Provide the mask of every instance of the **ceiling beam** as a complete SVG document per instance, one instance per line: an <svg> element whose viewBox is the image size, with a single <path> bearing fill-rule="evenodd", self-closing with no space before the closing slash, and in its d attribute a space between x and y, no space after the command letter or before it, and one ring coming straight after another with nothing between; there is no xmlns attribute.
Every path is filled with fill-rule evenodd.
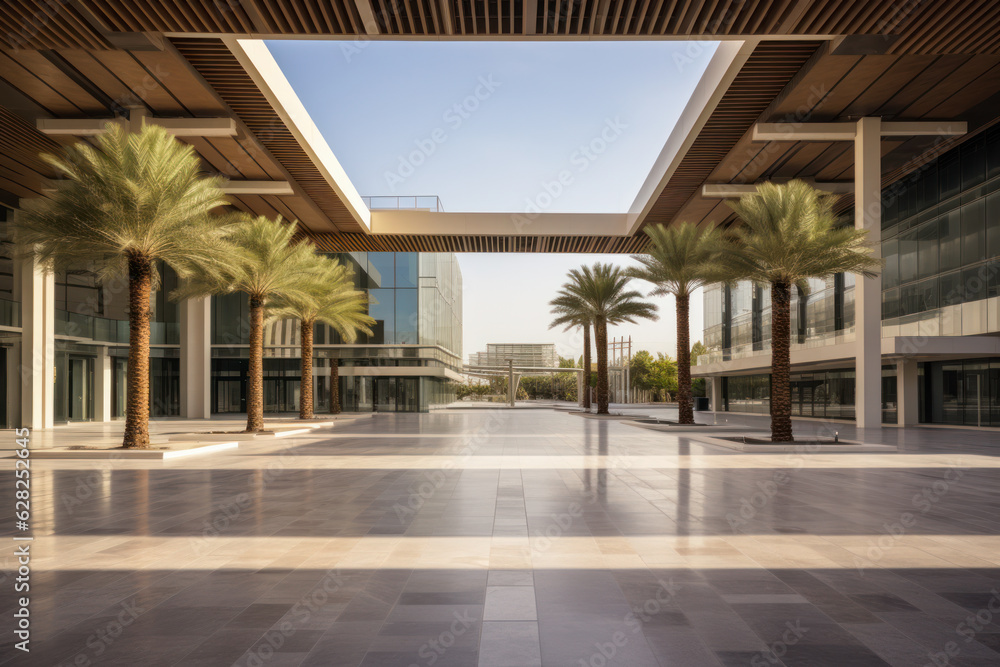
<svg viewBox="0 0 1000 667"><path fill-rule="evenodd" d="M854 141L857 130L857 122L819 122L815 123L758 123L753 126L751 141ZM967 123L960 121L941 122L929 121L916 121L912 122L885 122L881 124L881 136L959 136L967 133Z"/></svg>
<svg viewBox="0 0 1000 667"><path fill-rule="evenodd" d="M220 187L226 195L241 196L264 196L268 195L275 196L292 196L296 194L291 183L287 181L278 180L274 181L228 180ZM41 192L45 195L51 195L56 193L60 185L69 182L63 179L49 179L42 184Z"/></svg>
<svg viewBox="0 0 1000 667"><path fill-rule="evenodd" d="M703 184L701 194L705 198L714 198L731 199L738 198L744 195L757 193L757 184L735 184ZM805 181L818 190L833 194L843 194L854 193L854 182L816 182L803 179L797 179Z"/></svg>
<svg viewBox="0 0 1000 667"><path fill-rule="evenodd" d="M376 35L380 34L380 29L372 7L371 0L354 0L354 3L360 17L365 30L368 35Z"/></svg>
<svg viewBox="0 0 1000 667"><path fill-rule="evenodd" d="M438 6L443 30L446 35L452 35L455 33L453 17L450 0L430 0L433 2L438 2Z"/></svg>
<svg viewBox="0 0 1000 667"><path fill-rule="evenodd" d="M526 35L532 35L536 34L536 30L538 10L538 0L524 0L522 14L522 32Z"/></svg>
<svg viewBox="0 0 1000 667"><path fill-rule="evenodd" d="M269 181L229 180L221 187L224 193L230 195L255 195L259 196L263 195L292 196L296 194L291 183L287 181Z"/></svg>
<svg viewBox="0 0 1000 667"><path fill-rule="evenodd" d="M175 136L182 137L186 136L209 137L236 136L237 132L235 120L231 118L156 118L147 116L142 120L146 124L154 124L162 127ZM105 118L103 119L37 119L36 124L37 129L44 134L52 136L95 136L103 133L109 123L124 121L119 118Z"/></svg>

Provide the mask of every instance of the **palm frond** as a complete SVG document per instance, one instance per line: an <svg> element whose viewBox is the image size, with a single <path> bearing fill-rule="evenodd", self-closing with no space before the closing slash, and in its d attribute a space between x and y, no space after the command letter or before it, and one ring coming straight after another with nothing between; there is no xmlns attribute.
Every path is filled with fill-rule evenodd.
<svg viewBox="0 0 1000 667"><path fill-rule="evenodd" d="M803 181L795 180L782 184L765 183L758 186L756 193L745 195L737 201L727 202L740 218L742 224L731 229L727 237L728 244L724 256L724 264L730 267L731 277L765 283L781 282L794 285L808 278L820 278L843 272L849 272L869 277L876 276L883 262L872 253L873 247L867 240L867 232L842 225L833 211L835 196L822 193Z"/></svg>
<svg viewBox="0 0 1000 667"><path fill-rule="evenodd" d="M223 179L205 175L193 147L175 140L165 129L151 124L138 133L129 133L118 124L110 124L93 145L82 142L65 147L59 155L42 155L60 177L55 193L47 198L28 200L14 221L13 232L19 256L31 256L59 270L82 267L92 268L102 281L126 275L130 256L151 262L164 261L184 277L193 265L217 261L228 218L212 213L228 203L222 190Z"/></svg>

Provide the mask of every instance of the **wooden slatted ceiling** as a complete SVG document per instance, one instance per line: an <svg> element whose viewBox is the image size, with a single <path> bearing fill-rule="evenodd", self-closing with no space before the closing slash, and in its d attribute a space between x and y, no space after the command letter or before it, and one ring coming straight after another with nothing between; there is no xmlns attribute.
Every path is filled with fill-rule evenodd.
<svg viewBox="0 0 1000 667"><path fill-rule="evenodd" d="M73 3L48 0L8 0L0 17L0 32L14 48L110 48L106 33L162 32L204 35L223 34L316 35L362 35L366 33L356 2L369 2L381 35L434 36L448 34L448 25L460 36L519 35L617 37L800 35L890 35L897 39L890 44L890 53L1000 53L1000 5L993 0L915 0L908 2L875 2L871 0L745 0L741 3L716 0L537 0L535 16L524 16L525 0L141 0L79 0Z"/></svg>
<svg viewBox="0 0 1000 667"><path fill-rule="evenodd" d="M969 122L970 135L943 140L933 137L882 139L883 185L888 186L941 152L965 140L996 121L1000 100L1000 55L895 56L833 56L823 48L761 115L761 121L777 122L812 121L850 121L861 115L878 115L887 120L908 121L958 118ZM706 180L712 183L750 183L768 179L813 178L820 180L853 180L853 150L850 142L752 142L748 131L738 140ZM696 190L673 219L693 220L719 224L732 219L732 211L717 200L704 200ZM837 210L847 210L852 204L851 196L842 196Z"/></svg>
<svg viewBox="0 0 1000 667"><path fill-rule="evenodd" d="M19 197L28 198L40 196L43 181L54 176L54 171L39 156L44 153L57 153L59 144L38 132L24 120L0 106L0 183L0 189L6 190Z"/></svg>
<svg viewBox="0 0 1000 667"><path fill-rule="evenodd" d="M360 227L334 191L250 77L222 41L214 39L176 39L172 42L178 50L207 81L260 142L280 163L338 229L348 232L361 232Z"/></svg>
<svg viewBox="0 0 1000 667"><path fill-rule="evenodd" d="M33 48L75 48L79 47L99 49L109 48L108 42L80 13L77 8L66 2L53 2L49 0L5 0L0 11L0 42L4 47L12 49Z"/></svg>
<svg viewBox="0 0 1000 667"><path fill-rule="evenodd" d="M709 118L644 220L644 224L670 223L685 204L731 152L734 146L747 132L769 105L821 45L817 42L763 42L755 49Z"/></svg>
<svg viewBox="0 0 1000 667"><path fill-rule="evenodd" d="M501 252L544 253L632 253L641 252L646 243L645 235L631 237L609 236L519 236L469 235L431 236L413 235L370 235L359 233L325 234L320 233L307 233L303 236L310 239L324 252L378 251L421 252Z"/></svg>

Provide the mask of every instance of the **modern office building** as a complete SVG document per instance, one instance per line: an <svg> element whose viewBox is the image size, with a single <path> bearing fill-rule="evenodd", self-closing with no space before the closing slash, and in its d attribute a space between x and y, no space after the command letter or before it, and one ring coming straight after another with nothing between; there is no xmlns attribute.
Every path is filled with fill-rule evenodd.
<svg viewBox="0 0 1000 667"><path fill-rule="evenodd" d="M1000 426L1000 243L1000 126L992 126L971 140L945 151L903 180L882 189L881 254L886 264L881 276L881 417L884 424L924 423L972 426ZM798 416L854 420L856 416L856 278L850 274L812 281L807 294L794 293L791 316L793 341L792 412ZM770 301L768 289L745 282L731 288L715 284L704 292L705 342L710 352L699 359L696 374L712 376L717 404L725 411L768 413L770 350Z"/></svg>
<svg viewBox="0 0 1000 667"><path fill-rule="evenodd" d="M469 354L469 365L484 367L506 367L511 360L515 367L544 367L549 368L558 367L558 356L555 349L555 344L487 344L486 351Z"/></svg>
<svg viewBox="0 0 1000 667"><path fill-rule="evenodd" d="M864 428L895 421L994 425L998 393L994 363L1000 351L991 268L998 253L993 241L994 128L1000 117L1000 14L988 0L875 3L865 0L661 4L595 0L567 4L443 0L389 5L362 0L268 2L197 0L190 3L12 0L0 15L0 204L17 210L20 200L43 196L54 173L37 155L100 132L109 120L132 128L159 123L199 153L207 171L225 175L232 207L258 215L295 219L322 251L332 253L583 252L631 253L643 250L645 225L661 223L733 224L734 217L723 201L751 190L761 181L804 178L842 196L839 210L867 230L887 260L886 275L875 279L832 278L797 303L795 364L799 413L853 419ZM704 73L627 211L560 214L539 206L504 212L450 212L428 198L380 211L358 193L263 43L263 39L333 38L351 45L376 40L689 40L689 60L707 59ZM19 384L21 421L43 426L59 416L104 418L116 409L111 389L121 369L116 351L121 345L121 290L97 289L84 274L48 278L36 268L8 265L0 273L0 297L21 305L0 307L8 389ZM210 326L215 312L235 313L240 304L172 304L156 303L154 385L162 388L158 409L196 417L238 402L234 389L219 377L241 377L237 353L216 348ZM730 292L710 290L706 337L716 349L695 372L711 379L717 404L762 410L768 360L767 295L744 285ZM290 371L274 355L274 406L295 403ZM598 146L616 131L610 119L579 137ZM400 327L394 291L392 345L413 332ZM276 349L291 348L293 327L275 333ZM90 294L92 304L83 314L67 304Z"/></svg>
<svg viewBox="0 0 1000 667"><path fill-rule="evenodd" d="M0 374L0 426L9 427L24 424L32 416L53 423L114 420L124 417L128 347L127 283L100 284L92 273L83 270L46 275L11 259L8 251L0 261ZM417 412L455 399L450 382L461 379L462 310L462 278L456 255L448 253L355 252L331 254L354 269L355 285L369 294L369 314L377 321L371 333L348 345L327 325L317 325L314 334L314 400L317 413L329 412L331 391L338 390L343 411ZM163 284L152 296L151 355L151 413L152 417L195 416L246 412L248 357L249 312L247 296L239 293L174 304L166 295L178 282L172 270L161 267ZM264 350L264 400L266 413L298 411L300 379L300 333L297 321L276 321L265 325ZM25 357L51 361L53 371L42 373L17 362ZM331 386L331 364L339 364L339 388ZM12 212L0 207L6 218Z"/></svg>

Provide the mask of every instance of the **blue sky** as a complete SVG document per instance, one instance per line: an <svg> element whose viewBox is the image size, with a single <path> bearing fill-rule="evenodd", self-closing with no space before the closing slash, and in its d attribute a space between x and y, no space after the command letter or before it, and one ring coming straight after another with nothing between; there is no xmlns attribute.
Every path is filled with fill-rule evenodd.
<svg viewBox="0 0 1000 667"><path fill-rule="evenodd" d="M677 42L384 42L285 41L268 43L274 56L361 195L439 195L447 211L524 211L564 169L571 172L572 180L545 210L551 212L625 212L629 207L715 49L712 44ZM465 281L465 353L483 348L487 342L555 342L568 350L574 345L572 337L546 329L550 318L546 304L568 268L597 259L625 263L626 257L533 255L459 255ZM658 324L626 328L611 335L631 334L652 351L674 352L672 302L661 300L672 313ZM692 321L693 339L700 337L701 317ZM518 297L516 319L510 313L514 295Z"/></svg>

